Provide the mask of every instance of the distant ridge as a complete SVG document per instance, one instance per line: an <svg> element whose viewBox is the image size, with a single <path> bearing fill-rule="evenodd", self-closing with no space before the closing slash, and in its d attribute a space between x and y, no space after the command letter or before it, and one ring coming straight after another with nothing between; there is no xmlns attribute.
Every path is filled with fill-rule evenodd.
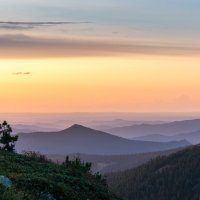
<svg viewBox="0 0 200 200"><path fill-rule="evenodd" d="M160 124L145 124L128 126L117 128L115 128L108 130L109 133L123 137L130 138L139 137L149 135L153 135L157 134L171 136L182 133L188 132L192 132L199 131L200 129L200 119L194 119L192 120L177 121L173 122Z"/></svg>
<svg viewBox="0 0 200 200"><path fill-rule="evenodd" d="M198 131L186 133L183 133L172 136L161 135L159 134L149 135L138 137L134 137L133 140L147 141L162 142L178 141L182 140L186 140L193 144L200 144L200 130Z"/></svg>
<svg viewBox="0 0 200 200"><path fill-rule="evenodd" d="M19 134L19 140L16 147L19 152L24 150L29 151L38 151L45 154L65 154L81 153L86 154L109 155L114 155L129 154L140 153L161 151L166 150L173 149L190 145L186 140L169 142L167 143L151 142L139 141L135 141L126 139L103 132L92 129L81 125L76 124L64 130L56 132L43 132L27 133L23 133Z"/></svg>

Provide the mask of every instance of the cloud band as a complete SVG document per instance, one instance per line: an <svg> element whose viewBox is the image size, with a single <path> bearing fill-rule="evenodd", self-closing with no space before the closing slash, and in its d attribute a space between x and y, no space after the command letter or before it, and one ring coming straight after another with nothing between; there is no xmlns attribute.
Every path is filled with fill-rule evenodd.
<svg viewBox="0 0 200 200"><path fill-rule="evenodd" d="M36 38L23 35L0 35L0 58L41 58L64 57L75 57L98 56L108 56L131 55L137 54L152 55L182 55L186 56L199 55L200 53L200 48L196 47L170 46L162 45L148 45L130 43L130 44L125 43L121 42L109 42L97 40L87 40L63 39L65 40L54 39Z"/></svg>

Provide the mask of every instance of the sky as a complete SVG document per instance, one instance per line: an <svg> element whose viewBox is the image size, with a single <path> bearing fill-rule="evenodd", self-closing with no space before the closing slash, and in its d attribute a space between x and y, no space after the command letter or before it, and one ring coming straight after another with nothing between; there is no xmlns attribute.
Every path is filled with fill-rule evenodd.
<svg viewBox="0 0 200 200"><path fill-rule="evenodd" d="M196 0L158 0L106 0L97 1L91 0L45 0L41 1L37 0L0 0L1 4L0 11L0 91L1 105L0 112L191 112L200 111L200 57L200 20L200 2Z"/></svg>

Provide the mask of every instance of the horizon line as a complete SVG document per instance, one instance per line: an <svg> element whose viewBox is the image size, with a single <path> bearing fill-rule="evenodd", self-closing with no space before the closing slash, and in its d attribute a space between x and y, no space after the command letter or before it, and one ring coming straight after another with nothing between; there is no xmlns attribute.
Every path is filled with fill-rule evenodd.
<svg viewBox="0 0 200 200"><path fill-rule="evenodd" d="M106 112L96 111L93 112L89 111L85 111L77 112L79 111L71 112L31 112L27 111L29 112L0 112L0 114L20 114L18 113L23 114L52 114L50 113L55 114L80 114L78 113L82 114L87 113L85 114L89 113L87 114L98 113L100 114L107 113L113 114L118 113L128 113L126 114L136 113L140 114L141 113L167 113L165 114L170 113L168 114L173 113L199 113L200 115L200 111L140 111L142 112L136 111L129 111L131 112L125 111L110 111Z"/></svg>

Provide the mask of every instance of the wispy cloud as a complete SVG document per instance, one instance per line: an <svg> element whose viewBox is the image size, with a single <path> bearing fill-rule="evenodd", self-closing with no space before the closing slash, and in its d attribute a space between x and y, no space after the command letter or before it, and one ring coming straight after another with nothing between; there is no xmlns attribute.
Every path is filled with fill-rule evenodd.
<svg viewBox="0 0 200 200"><path fill-rule="evenodd" d="M74 25L90 23L91 22L70 22L72 21L66 22L61 22L59 21L55 22L51 21L45 22L24 22L20 21L22 22L8 21L0 21L0 29L4 29L17 30L21 30L32 29L38 27L44 26L48 26L65 25Z"/></svg>
<svg viewBox="0 0 200 200"><path fill-rule="evenodd" d="M31 72L15 72L13 73L11 74L13 75L31 75Z"/></svg>

